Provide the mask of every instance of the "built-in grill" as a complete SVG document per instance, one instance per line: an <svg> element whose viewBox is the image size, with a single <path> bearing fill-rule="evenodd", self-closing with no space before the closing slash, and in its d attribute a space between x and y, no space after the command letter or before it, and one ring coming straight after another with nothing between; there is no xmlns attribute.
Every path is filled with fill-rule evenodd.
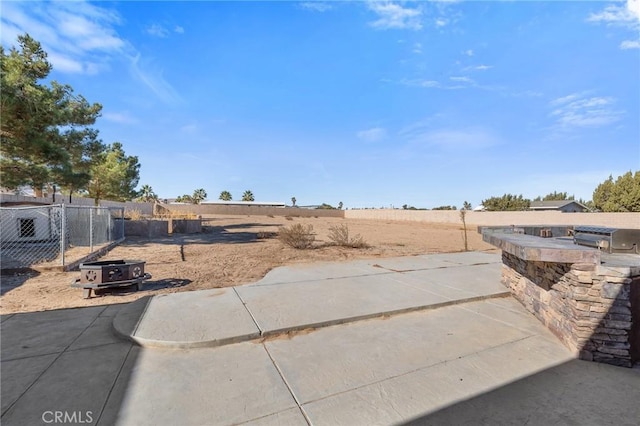
<svg viewBox="0 0 640 426"><path fill-rule="evenodd" d="M640 254L640 229L622 229L605 227L587 226L574 226L574 243L577 244L596 248L609 253L631 253Z"/></svg>

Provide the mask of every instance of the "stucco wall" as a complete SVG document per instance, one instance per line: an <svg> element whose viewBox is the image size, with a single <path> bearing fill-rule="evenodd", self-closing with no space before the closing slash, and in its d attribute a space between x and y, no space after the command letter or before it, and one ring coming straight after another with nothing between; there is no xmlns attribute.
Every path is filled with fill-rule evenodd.
<svg viewBox="0 0 640 426"><path fill-rule="evenodd" d="M68 196L56 196L55 203L51 197L37 197L21 196L10 194L0 194L0 203L9 206L14 206L17 204L29 204L40 205L61 204L85 206L95 206L94 198L72 197L71 203ZM153 212L153 203L123 202L104 200L100 200L99 206L104 207L124 207L126 211L136 210L145 215L151 215Z"/></svg>
<svg viewBox="0 0 640 426"><path fill-rule="evenodd" d="M505 226L512 225L591 225L640 229L640 213L564 213L552 211L484 212L467 211L466 216L467 225ZM385 209L367 209L365 210L344 210L344 218L426 222L461 224L459 211L436 210L424 211Z"/></svg>
<svg viewBox="0 0 640 426"><path fill-rule="evenodd" d="M189 213L197 215L206 215L210 214L227 215L262 215L304 217L344 217L344 210L314 209L309 209L285 207L284 208L257 206L237 206L215 205L166 204L162 204L161 207L177 213Z"/></svg>

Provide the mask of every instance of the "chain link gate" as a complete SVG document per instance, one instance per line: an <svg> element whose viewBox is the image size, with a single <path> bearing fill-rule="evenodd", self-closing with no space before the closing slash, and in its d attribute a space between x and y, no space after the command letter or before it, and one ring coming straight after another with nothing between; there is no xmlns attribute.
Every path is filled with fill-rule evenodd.
<svg viewBox="0 0 640 426"><path fill-rule="evenodd" d="M124 208L110 208L63 205L51 205L51 206L0 208L0 240L1 256L0 261L2 269L24 268L36 265L48 265L53 266L64 265L91 254L109 244L124 239Z"/></svg>

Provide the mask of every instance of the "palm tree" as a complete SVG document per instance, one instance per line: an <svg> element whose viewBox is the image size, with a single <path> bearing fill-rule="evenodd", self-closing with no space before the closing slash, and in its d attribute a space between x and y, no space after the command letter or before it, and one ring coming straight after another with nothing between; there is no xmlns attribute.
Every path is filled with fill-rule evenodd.
<svg viewBox="0 0 640 426"><path fill-rule="evenodd" d="M194 204L200 204L200 202L206 199L207 195L206 191L204 189L200 188L195 190L192 196L192 199Z"/></svg>
<svg viewBox="0 0 640 426"><path fill-rule="evenodd" d="M293 197L291 198L292 204L292 206L295 207L296 205L296 201L297 201L295 197Z"/></svg>
<svg viewBox="0 0 640 426"><path fill-rule="evenodd" d="M232 200L232 196L230 192L225 190L220 193L219 200L226 201L230 201Z"/></svg>
<svg viewBox="0 0 640 426"><path fill-rule="evenodd" d="M146 184L141 187L141 189L139 192L139 199L144 202L158 201L158 196L154 192L151 186Z"/></svg>
<svg viewBox="0 0 640 426"><path fill-rule="evenodd" d="M249 201L251 202L255 201L253 193L249 190L248 190L246 191L245 191L242 197L242 201Z"/></svg>

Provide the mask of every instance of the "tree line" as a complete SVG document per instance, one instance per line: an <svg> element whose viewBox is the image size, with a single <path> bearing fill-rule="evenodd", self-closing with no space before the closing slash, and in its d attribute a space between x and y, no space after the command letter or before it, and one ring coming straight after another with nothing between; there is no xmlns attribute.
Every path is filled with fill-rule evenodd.
<svg viewBox="0 0 640 426"><path fill-rule="evenodd" d="M640 171L633 172L629 171L614 180L612 175L597 186L593 193L592 200L585 201L581 199L576 202L582 204L590 210L606 212L640 212ZM505 194L500 197L494 196L482 201L482 205L489 211L508 211L529 210L532 200L525 198L521 195ZM537 197L532 201L552 201L565 200L570 201L575 200L574 196L567 193L554 191L543 197Z"/></svg>
<svg viewBox="0 0 640 426"><path fill-rule="evenodd" d="M32 187L36 196L42 196L45 188L57 189L89 196L96 199L96 204L101 199L125 201L135 198L139 193L134 189L138 186L140 166L137 156L127 156L121 143L104 144L98 137L98 131L91 127L100 115L103 106L98 103L89 103L82 95L76 94L71 86L53 81L48 85L43 83L53 69L39 42L26 34L18 36L18 46L5 51L4 45L0 47L1 86L0 133L0 166L2 185L5 189L16 190L25 186Z"/></svg>

